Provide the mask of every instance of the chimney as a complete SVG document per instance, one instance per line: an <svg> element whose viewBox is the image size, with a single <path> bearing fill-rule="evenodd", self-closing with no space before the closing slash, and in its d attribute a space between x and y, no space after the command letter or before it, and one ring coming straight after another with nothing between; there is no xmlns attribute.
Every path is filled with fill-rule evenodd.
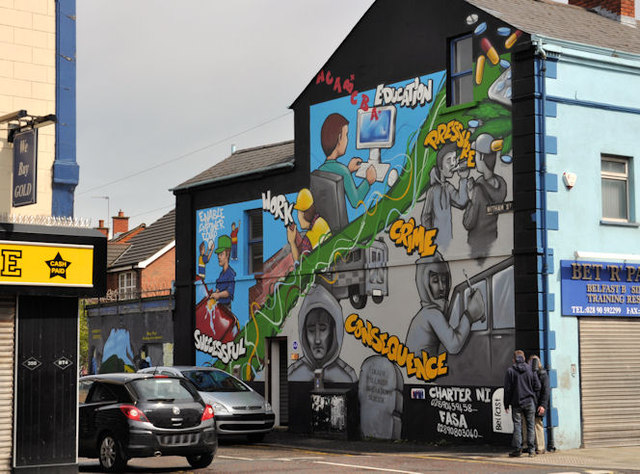
<svg viewBox="0 0 640 474"><path fill-rule="evenodd" d="M125 217L123 211L119 209L118 215L112 217L113 225L113 233L114 237L122 233L125 233L129 231L128 224L129 217Z"/></svg>
<svg viewBox="0 0 640 474"><path fill-rule="evenodd" d="M635 0L569 0L568 4L582 7L594 11L599 14L606 17L617 21L624 24L635 26Z"/></svg>
<svg viewBox="0 0 640 474"><path fill-rule="evenodd" d="M96 229L105 235L105 237L109 238L109 228L105 227L104 224L104 220L100 219L99 221L99 225Z"/></svg>

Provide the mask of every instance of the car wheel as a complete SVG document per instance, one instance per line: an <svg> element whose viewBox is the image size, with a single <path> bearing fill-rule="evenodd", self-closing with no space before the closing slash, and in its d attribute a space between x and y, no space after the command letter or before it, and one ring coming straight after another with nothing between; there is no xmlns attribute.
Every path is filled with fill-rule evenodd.
<svg viewBox="0 0 640 474"><path fill-rule="evenodd" d="M189 464L195 469L204 468L210 465L214 458L213 453L205 453L201 454L188 456L186 458Z"/></svg>
<svg viewBox="0 0 640 474"><path fill-rule="evenodd" d="M102 469L106 472L121 472L125 469L127 461L125 457L121 446L118 440L110 434L103 435L99 444L99 461Z"/></svg>
<svg viewBox="0 0 640 474"><path fill-rule="evenodd" d="M253 443L262 442L265 437L266 433L251 433L253 434L248 434L247 437L249 442Z"/></svg>
<svg viewBox="0 0 640 474"><path fill-rule="evenodd" d="M349 296L349 299L352 306L356 309L362 309L366 306L367 300L367 295L362 295L358 294L356 289L356 291L352 291Z"/></svg>

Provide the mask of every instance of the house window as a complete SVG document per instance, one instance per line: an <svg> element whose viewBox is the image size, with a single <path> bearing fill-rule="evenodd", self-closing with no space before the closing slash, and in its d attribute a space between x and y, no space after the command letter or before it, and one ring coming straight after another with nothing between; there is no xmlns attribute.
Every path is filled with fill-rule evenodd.
<svg viewBox="0 0 640 474"><path fill-rule="evenodd" d="M262 211L261 209L256 209L248 211L249 229L248 247L249 263L249 273L261 273L263 270L263 234Z"/></svg>
<svg viewBox="0 0 640 474"><path fill-rule="evenodd" d="M134 298L136 294L136 276L135 272L131 271L132 272L123 272L118 275L118 283L119 299L127 299Z"/></svg>
<svg viewBox="0 0 640 474"><path fill-rule="evenodd" d="M603 155L601 161L602 197L602 211L603 219L617 221L629 221L629 159L624 157L618 157Z"/></svg>
<svg viewBox="0 0 640 474"><path fill-rule="evenodd" d="M471 102L473 99L473 58L472 35L467 35L450 41L449 86L449 105L451 106Z"/></svg>

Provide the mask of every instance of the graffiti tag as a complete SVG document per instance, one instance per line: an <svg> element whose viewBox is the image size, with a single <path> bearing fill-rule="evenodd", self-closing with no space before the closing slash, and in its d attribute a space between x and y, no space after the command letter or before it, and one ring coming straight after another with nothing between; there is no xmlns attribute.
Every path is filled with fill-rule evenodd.
<svg viewBox="0 0 640 474"><path fill-rule="evenodd" d="M433 82L430 78L425 86L417 76L412 82L402 87L396 87L386 86L383 84L379 84L376 89L374 104L375 107L386 105L394 105L400 102L400 107L406 107L415 108L418 104L422 106L426 103L431 102L433 98Z"/></svg>
<svg viewBox="0 0 640 474"><path fill-rule="evenodd" d="M294 204L288 202L285 195L271 196L271 191L267 191L267 193L262 193L263 210L272 214L276 220L284 220L285 227L294 222L292 213L293 211Z"/></svg>
<svg viewBox="0 0 640 474"><path fill-rule="evenodd" d="M434 242L437 234L437 229L427 229L423 226L419 225L416 226L414 218L410 218L406 223L403 219L399 219L392 223L389 230L389 237L394 242L397 247L405 247L407 255L411 255L416 249L422 257L430 256L435 253L437 246Z"/></svg>
<svg viewBox="0 0 640 474"><path fill-rule="evenodd" d="M209 336L200 332L197 328L194 333L195 349L209 354L214 357L218 358L225 364L232 360L236 360L246 354L246 349L244 345L244 339L240 338L239 342L235 342L231 341L226 343L216 340Z"/></svg>
<svg viewBox="0 0 640 474"><path fill-rule="evenodd" d="M334 92L340 95L343 91L350 94L350 101L352 105L358 105L358 99L359 91L355 89L355 75L351 74L348 78L341 80L340 76L333 76L331 71L327 71L321 70L316 77L315 85L323 83L329 86L332 86ZM370 109L369 104L370 98L366 95L362 93L360 100L361 100L359 108L366 112Z"/></svg>
<svg viewBox="0 0 640 474"><path fill-rule="evenodd" d="M461 151L460 160L467 160L467 165L470 169L475 167L475 150L471 149L471 144L469 140L471 135L470 130L465 130L463 124L457 120L452 120L447 123L439 125L428 133L424 141L424 146L429 146L437 151L440 146L448 142L456 144Z"/></svg>
<svg viewBox="0 0 640 474"><path fill-rule="evenodd" d="M448 373L447 360L447 353L443 352L437 356L431 356L422 350L422 358L409 351L407 347L401 342L397 336L384 333L370 322L362 320L357 314L353 313L345 319L345 329L347 333L351 334L365 346L370 348L380 355L386 356L389 361L394 362L399 366L405 368L407 375L425 381L433 380Z"/></svg>

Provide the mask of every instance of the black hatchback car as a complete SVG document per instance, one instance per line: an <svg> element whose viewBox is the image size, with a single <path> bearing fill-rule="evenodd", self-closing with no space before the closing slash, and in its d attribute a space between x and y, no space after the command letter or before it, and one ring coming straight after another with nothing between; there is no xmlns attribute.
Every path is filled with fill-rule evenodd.
<svg viewBox="0 0 640 474"><path fill-rule="evenodd" d="M82 377L79 381L79 456L99 459L102 469L108 472L123 471L129 458L167 455L184 456L193 468L207 467L213 460L217 447L213 407L205 404L192 384L183 378L160 375L124 373Z"/></svg>

